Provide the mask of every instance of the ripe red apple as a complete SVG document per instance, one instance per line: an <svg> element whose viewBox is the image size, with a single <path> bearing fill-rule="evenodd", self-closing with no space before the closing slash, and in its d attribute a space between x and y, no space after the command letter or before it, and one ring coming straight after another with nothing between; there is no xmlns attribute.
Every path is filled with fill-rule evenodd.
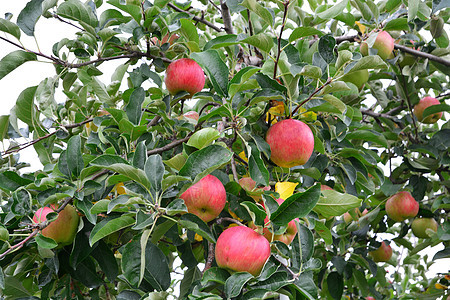
<svg viewBox="0 0 450 300"><path fill-rule="evenodd" d="M369 296L364 299L368 300L376 300L374 297L370 296Z"/></svg>
<svg viewBox="0 0 450 300"><path fill-rule="evenodd" d="M248 177L244 177L240 179L239 178L239 183L242 188L247 192L249 196L253 198L256 202L260 202L261 200L261 196L264 192L265 191L269 191L270 187L269 186L261 187L256 188L256 183L252 178Z"/></svg>
<svg viewBox="0 0 450 300"><path fill-rule="evenodd" d="M388 245L383 241L380 247L376 250L369 252L369 253L372 258L374 262L385 262L389 260L391 258L392 254L392 249L390 245Z"/></svg>
<svg viewBox="0 0 450 300"><path fill-rule="evenodd" d="M215 258L218 266L233 271L238 272L245 271L250 273L255 276L259 274L269 257L271 252L269 243L266 238L248 227L242 226L234 226L236 227L231 227L222 232L217 241L215 249Z"/></svg>
<svg viewBox="0 0 450 300"><path fill-rule="evenodd" d="M288 224L285 232L281 234L276 234L273 238L274 241L280 241L288 245L292 242L296 235L298 231L295 222L295 220L291 220ZM264 227L263 232L264 235L269 242L272 241L272 237L273 233L266 227ZM280 198L276 200L279 205L281 205L284 201L284 200ZM269 222L269 218L267 215L263 223L267 224Z"/></svg>
<svg viewBox="0 0 450 300"><path fill-rule="evenodd" d="M350 72L344 75L340 80L347 82L353 83L354 85L358 87L359 90L361 90L366 82L368 81L369 77L369 73L367 69L363 69L365 70L360 70L352 72Z"/></svg>
<svg viewBox="0 0 450 300"><path fill-rule="evenodd" d="M412 231L415 236L419 238L429 238L429 236L426 232L426 229L430 229L434 231L435 232L437 232L438 227L438 223L436 222L434 218L418 218L413 221L411 225Z"/></svg>
<svg viewBox="0 0 450 300"><path fill-rule="evenodd" d="M75 208L71 205L67 205L58 215L58 218L50 223L50 224L41 231L42 235L51 238L57 242L61 246L68 245L72 243L77 232L79 220L79 216ZM37 210L33 217L33 222L36 224L43 222L47 220L46 216L50 213L56 211L57 207L53 205L50 207L43 207Z"/></svg>
<svg viewBox="0 0 450 300"><path fill-rule="evenodd" d="M439 105L440 103L438 99L429 96L422 98L419 102L419 103L414 106L414 114L420 123L421 122L427 124L432 124L437 122L442 117L443 113L443 112L436 113L431 115L429 115L425 118L423 118L423 113L425 109L431 106L435 105Z"/></svg>
<svg viewBox="0 0 450 300"><path fill-rule="evenodd" d="M379 31L375 41L372 47L373 48L378 50L377 55L379 55L382 59L386 60L392 52L394 49L394 40L388 32L384 31ZM367 56L369 51L367 43L363 41L360 47L360 51L362 55Z"/></svg>
<svg viewBox="0 0 450 300"><path fill-rule="evenodd" d="M403 191L390 197L387 201L385 207L387 215L392 219L398 222L404 221L405 220L416 216L419 210L419 204L412 196L409 192Z"/></svg>
<svg viewBox="0 0 450 300"><path fill-rule="evenodd" d="M226 202L226 191L221 181L212 175L208 175L190 187L179 197L185 201L188 212L196 215L205 222L209 222L218 216L225 206Z"/></svg>
<svg viewBox="0 0 450 300"><path fill-rule="evenodd" d="M345 212L347 213L344 213L343 218L345 223L351 223L349 222L353 221L353 217L351 216L349 212ZM354 210L358 218L367 214L368 212L368 210L366 209L361 213L359 209L360 208L355 208Z"/></svg>
<svg viewBox="0 0 450 300"><path fill-rule="evenodd" d="M176 94L180 92L185 91L189 93L191 97L196 93L201 91L203 89L205 82L205 77L204 73L202 69L194 60L186 58L182 58L170 63L166 70L165 83L168 90L171 94Z"/></svg>
<svg viewBox="0 0 450 300"><path fill-rule="evenodd" d="M271 126L266 135L266 141L269 145L271 149L271 160L280 167L290 168L296 166L305 164L312 154L314 147L314 136L310 128L304 123L298 120L290 119L286 119Z"/></svg>

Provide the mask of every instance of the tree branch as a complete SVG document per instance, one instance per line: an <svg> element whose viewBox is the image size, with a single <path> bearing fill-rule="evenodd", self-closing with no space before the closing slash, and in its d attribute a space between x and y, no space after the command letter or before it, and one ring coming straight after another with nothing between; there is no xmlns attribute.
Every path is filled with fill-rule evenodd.
<svg viewBox="0 0 450 300"><path fill-rule="evenodd" d="M283 2L284 8L284 13L281 27L279 37L278 35L277 52L277 56L274 64L273 79L276 79L277 71L278 64L281 53L281 42L282 36L284 29L286 21L287 14L288 12L289 0Z"/></svg>
<svg viewBox="0 0 450 300"><path fill-rule="evenodd" d="M193 20L200 22L204 24L217 31L217 32L221 32L223 30L221 29L212 23L206 20L202 17L201 19L190 12L179 8L171 3L167 3L168 6L176 11L186 13L192 16Z"/></svg>
<svg viewBox="0 0 450 300"><path fill-rule="evenodd" d="M396 117L389 114L383 113L377 113L371 110L362 109L362 107L360 110L362 114L363 114L376 118L385 118L389 119L398 124L399 124L403 123Z"/></svg>
<svg viewBox="0 0 450 300"><path fill-rule="evenodd" d="M192 131L191 133L186 136L186 137L179 140L176 140L162 147L150 150L147 151L147 155L159 154L174 148L183 143L184 142L188 141L191 136L193 133Z"/></svg>
<svg viewBox="0 0 450 300"><path fill-rule="evenodd" d="M76 25L70 22L65 20L58 15L56 14L52 14L52 17L62 22L72 26L76 28L81 31L85 31L85 29L83 29L83 28Z"/></svg>
<svg viewBox="0 0 450 300"><path fill-rule="evenodd" d="M202 272L203 275L208 269L210 269L212 266L212 264L214 260L215 255L215 251L214 244L208 241L208 255L206 261L205 266Z"/></svg>
<svg viewBox="0 0 450 300"><path fill-rule="evenodd" d="M222 0L220 0L221 12L224 24L224 28L226 33L229 34L234 34L230 12L228 7L226 3Z"/></svg>
<svg viewBox="0 0 450 300"><path fill-rule="evenodd" d="M242 226L246 226L239 221L232 218L226 217L221 217L216 219L216 223L220 225L221 224L225 222L226 221L237 224L237 225Z"/></svg>
<svg viewBox="0 0 450 300"><path fill-rule="evenodd" d="M318 93L326 86L330 84L332 82L332 78L328 78L328 80L321 86L314 91L308 98L304 100L298 105L297 106L293 111L291 115L293 116L298 110L299 108L309 101Z"/></svg>

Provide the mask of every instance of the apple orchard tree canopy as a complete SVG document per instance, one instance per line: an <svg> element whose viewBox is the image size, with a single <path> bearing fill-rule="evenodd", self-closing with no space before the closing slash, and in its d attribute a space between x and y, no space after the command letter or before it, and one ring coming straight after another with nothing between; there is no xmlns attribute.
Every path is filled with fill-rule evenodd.
<svg viewBox="0 0 450 300"><path fill-rule="evenodd" d="M450 4L449 0L365 0L309 1L203 0L194 2L119 0L30 0L18 15L7 14L0 21L0 48L7 45L15 50L1 52L0 81L20 71L23 64L52 64L55 75L44 78L36 68L37 85L18 81L21 91L9 115L0 116L1 157L0 182L0 295L6 299L261 299L280 298L309 299L446 299L449 295L450 219L450 155L449 90L450 62L449 33ZM53 46L47 53L39 47L39 23L46 19L53 21L56 29L77 31L60 40L52 40ZM23 150L34 150L43 168L29 172ZM437 265L439 272L428 272Z"/></svg>

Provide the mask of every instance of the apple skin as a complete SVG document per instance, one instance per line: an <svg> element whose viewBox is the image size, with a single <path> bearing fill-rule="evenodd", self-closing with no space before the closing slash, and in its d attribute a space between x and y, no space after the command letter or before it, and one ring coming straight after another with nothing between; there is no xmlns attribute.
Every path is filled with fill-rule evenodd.
<svg viewBox="0 0 450 300"><path fill-rule="evenodd" d="M411 226L413 234L417 237L426 239L429 238L428 234L426 233L426 229L430 229L434 231L435 232L437 232L438 227L438 223L436 222L434 218L417 218L412 222Z"/></svg>
<svg viewBox="0 0 450 300"><path fill-rule="evenodd" d="M344 212L343 218L345 223L351 223L349 222L353 221L353 217L349 214L351 213L346 212L345 214ZM363 216L367 214L368 212L367 208L366 210L365 208L362 214L358 208L354 208L355 212L358 216Z"/></svg>
<svg viewBox="0 0 450 300"><path fill-rule="evenodd" d="M231 227L222 232L217 241L215 249L215 258L218 266L235 272L239 272L244 271L248 272L254 276L257 276L261 271L264 265L270 256L271 252L270 245L266 238L248 227L242 226L234 226L236 227Z"/></svg>
<svg viewBox="0 0 450 300"><path fill-rule="evenodd" d="M409 218L412 218L416 216L419 210L419 203L414 199L410 193L406 191L402 191L390 197L387 201L385 207L387 215L394 221L401 222Z"/></svg>
<svg viewBox="0 0 450 300"><path fill-rule="evenodd" d="M347 82L353 83L354 85L358 87L359 90L361 90L366 82L368 81L369 77L369 73L367 69L363 69L365 70L360 70L352 72L350 72L344 75L340 80Z"/></svg>
<svg viewBox="0 0 450 300"><path fill-rule="evenodd" d="M369 252L374 262L384 262L388 261L391 257L393 252L391 246L386 244L384 241L383 241L380 247L376 250Z"/></svg>
<svg viewBox="0 0 450 300"><path fill-rule="evenodd" d="M269 191L270 187L269 186L261 187L256 188L256 183L252 178L248 177L244 177L240 179L239 180L239 184L246 192L251 193L253 193L248 195L256 201L256 202L260 202L262 198L261 195L264 191ZM258 196L253 194L258 193Z"/></svg>
<svg viewBox="0 0 450 300"><path fill-rule="evenodd" d="M314 136L310 128L304 123L298 120L290 119L286 119L275 124L269 128L266 137L266 141L269 145L271 149L271 160L277 165L281 167L290 168L296 166L305 164L310 157L314 149Z"/></svg>
<svg viewBox="0 0 450 300"><path fill-rule="evenodd" d="M295 222L295 220L293 220L288 223L285 233L276 235L273 238L274 241L280 241L288 245L292 242L296 235L298 231ZM263 232L264 237L270 242L271 240L272 242L272 237L273 233L271 232L270 232L269 228L264 227ZM276 200L279 205L281 205L284 201L284 200L280 198ZM267 224L269 222L269 218L267 215L263 223Z"/></svg>
<svg viewBox="0 0 450 300"><path fill-rule="evenodd" d="M369 296L364 299L368 300L377 300L373 297Z"/></svg>
<svg viewBox="0 0 450 300"><path fill-rule="evenodd" d="M330 187L327 185L323 185L322 183L321 187L321 191L326 190L332 190L334 189Z"/></svg>
<svg viewBox="0 0 450 300"><path fill-rule="evenodd" d="M414 106L414 114L420 123L421 122L427 124L433 124L437 122L442 117L443 113L443 112L436 113L428 116L424 119L423 117L423 113L425 109L431 106L440 104L439 100L435 98L429 96L422 98L419 102L419 103Z"/></svg>
<svg viewBox="0 0 450 300"><path fill-rule="evenodd" d="M380 31L378 34L376 39L372 47L373 48L378 50L377 55L378 55L384 60L388 59L389 55L391 54L394 49L394 40L388 32L384 31ZM360 47L360 51L363 56L367 56L369 51L367 42L362 42Z"/></svg>
<svg viewBox="0 0 450 300"><path fill-rule="evenodd" d="M180 197L180 198L184 200L189 213L195 214L201 219L206 222L208 222L216 218L224 208L226 203L226 191L221 181L212 175L208 175L187 189Z"/></svg>
<svg viewBox="0 0 450 300"><path fill-rule="evenodd" d="M48 226L41 231L42 235L51 238L57 242L61 246L72 244L77 231L80 218L75 208L71 205L67 205L58 215L58 218L50 223ZM46 216L50 213L56 211L57 207L53 205L50 207L42 207L36 211L33 217L33 222L36 224L43 222L47 220Z"/></svg>
<svg viewBox="0 0 450 300"><path fill-rule="evenodd" d="M166 70L165 83L168 91L173 95L183 91L189 92L191 97L196 93L201 91L205 84L205 77L204 73L202 69L194 60L186 58L182 58L170 63Z"/></svg>

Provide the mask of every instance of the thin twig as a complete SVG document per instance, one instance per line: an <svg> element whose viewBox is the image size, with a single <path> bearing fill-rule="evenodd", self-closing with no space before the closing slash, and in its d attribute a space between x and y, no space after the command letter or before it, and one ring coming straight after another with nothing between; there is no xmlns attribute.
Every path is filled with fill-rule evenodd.
<svg viewBox="0 0 450 300"><path fill-rule="evenodd" d="M231 162L230 160L232 172L234 180L237 182L239 181L239 180L236 168L236 163L234 157L234 155L231 156Z"/></svg>
<svg viewBox="0 0 450 300"><path fill-rule="evenodd" d="M58 15L56 14L52 14L52 17L62 22L70 25L80 30L81 31L85 31L85 29L83 29L83 28L76 25L70 22L65 20Z"/></svg>
<svg viewBox="0 0 450 300"><path fill-rule="evenodd" d="M221 12L224 24L224 28L226 33L230 34L234 34L230 12L228 7L225 1L221 0L220 0Z"/></svg>
<svg viewBox="0 0 450 300"><path fill-rule="evenodd" d="M273 79L276 79L278 64L281 53L281 44L282 36L284 29L286 21L287 14L288 12L289 0L287 0L287 1L283 3L284 7L284 13L281 27L279 36L278 37L277 52L277 56L274 64Z"/></svg>
<svg viewBox="0 0 450 300"><path fill-rule="evenodd" d="M203 18L200 18L196 16L190 12L179 8L173 4L171 3L167 3L168 6L176 11L186 13L192 16L193 20L200 22L204 24L217 31L217 32L221 32L223 30L221 29L212 23L208 21Z"/></svg>
<svg viewBox="0 0 450 300"><path fill-rule="evenodd" d="M328 80L321 86L314 91L308 98L304 100L298 105L297 106L293 111L291 115L293 116L298 110L298 109L306 103L308 102L318 93L326 86L330 84L332 82L332 78L328 78Z"/></svg>
<svg viewBox="0 0 450 300"><path fill-rule="evenodd" d="M371 116L375 118L385 118L389 119L398 124L399 124L403 123L396 117L389 114L383 113L377 113L371 110L361 109L360 108L361 113L365 115Z"/></svg>
<svg viewBox="0 0 450 300"><path fill-rule="evenodd" d="M219 217L221 218L217 218L215 222L220 225L221 224L227 221L228 222L234 223L240 226L246 226L239 221L235 219L227 217Z"/></svg>
<svg viewBox="0 0 450 300"><path fill-rule="evenodd" d="M147 155L159 154L174 148L183 143L184 142L188 141L191 136L194 133L192 132L184 138L180 139L181 140L176 140L162 147L150 150L147 151Z"/></svg>
<svg viewBox="0 0 450 300"><path fill-rule="evenodd" d="M212 243L208 241L208 255L206 260L204 270L203 268L202 274L204 274L207 270L211 268L212 266L213 260L214 262L215 252L214 243Z"/></svg>
<svg viewBox="0 0 450 300"><path fill-rule="evenodd" d="M405 76L401 76L402 82L403 85L406 98L408 107L413 123L415 134L415 139L417 143L419 140L417 123L416 122L415 116L413 112L412 104L410 99L406 81Z"/></svg>

